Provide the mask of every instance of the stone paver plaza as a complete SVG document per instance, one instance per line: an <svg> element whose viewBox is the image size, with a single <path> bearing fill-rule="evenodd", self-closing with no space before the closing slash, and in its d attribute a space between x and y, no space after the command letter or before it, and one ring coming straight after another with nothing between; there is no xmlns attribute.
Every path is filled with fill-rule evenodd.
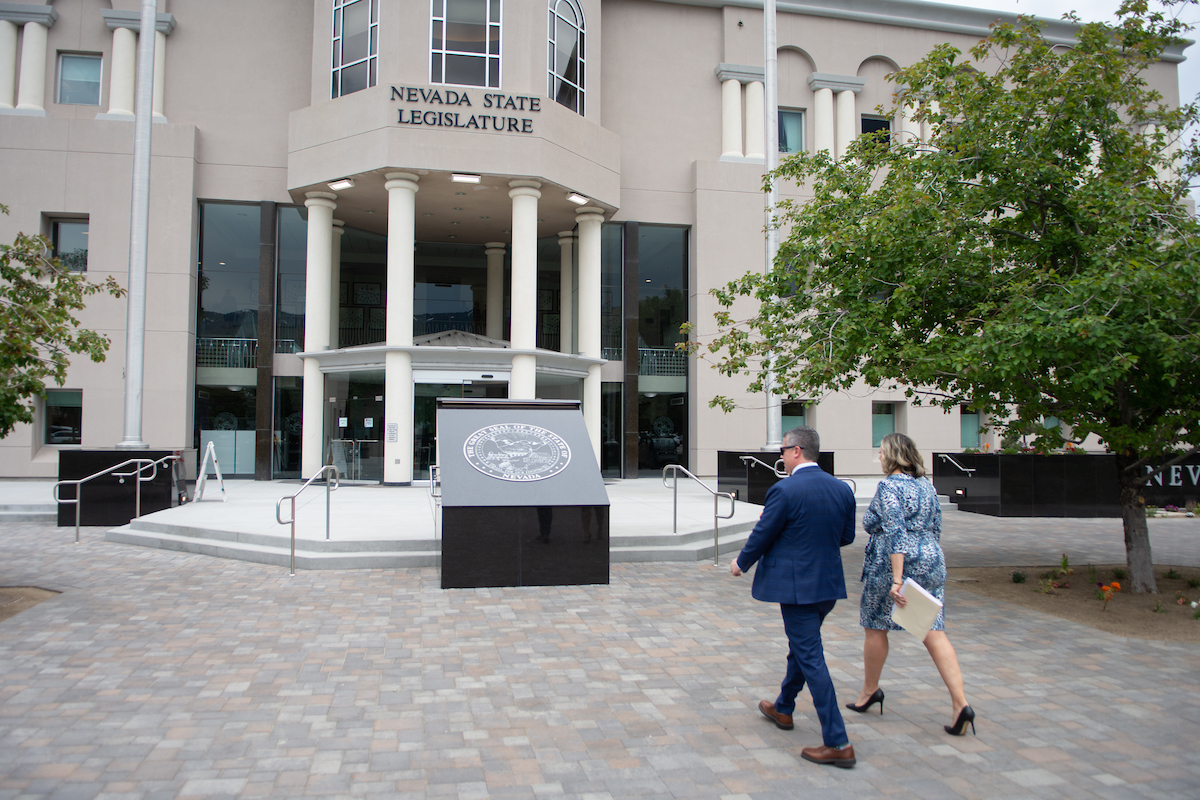
<svg viewBox="0 0 1200 800"><path fill-rule="evenodd" d="M36 523L4 525L0 585L37 585L63 593L0 624L0 798L351 797L542 798L843 798L1200 797L1200 646L1126 639L948 587L947 626L966 673L968 695L978 714L978 736L947 737L949 699L924 649L911 637L896 634L884 676L886 714L846 715L859 766L846 771L800 761L799 749L821 739L807 693L802 694L794 732L779 731L756 712L757 700L775 697L787 649L777 608L750 599L750 581L705 564L615 564L609 586L442 591L436 569L301 572L293 578L278 567L106 543L101 529L84 529L82 545L72 545L73 531ZM951 511L944 540L950 565L1050 563L1064 549L1079 553L1078 563L1123 560L1118 520L999 520ZM825 648L841 702L852 700L862 677L856 589L863 537L845 552L851 599L838 605L824 625ZM1200 564L1200 520L1151 521L1156 561L1183 565Z"/></svg>

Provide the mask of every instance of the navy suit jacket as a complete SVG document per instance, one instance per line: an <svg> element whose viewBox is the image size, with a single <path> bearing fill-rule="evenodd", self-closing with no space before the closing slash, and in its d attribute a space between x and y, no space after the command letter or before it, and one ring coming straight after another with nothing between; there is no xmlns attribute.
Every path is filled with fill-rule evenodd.
<svg viewBox="0 0 1200 800"><path fill-rule="evenodd" d="M854 541L855 535L855 498L848 485L815 466L803 468L772 486L767 493L762 515L737 559L738 566L744 572L761 560L753 579L752 596L759 601L792 604L808 604L847 598L840 548Z"/></svg>

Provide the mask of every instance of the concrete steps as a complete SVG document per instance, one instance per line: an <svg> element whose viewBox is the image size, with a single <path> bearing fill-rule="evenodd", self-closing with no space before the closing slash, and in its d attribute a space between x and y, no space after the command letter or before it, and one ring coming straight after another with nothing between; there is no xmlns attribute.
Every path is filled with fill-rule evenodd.
<svg viewBox="0 0 1200 800"><path fill-rule="evenodd" d="M181 524L143 518L110 530L106 535L106 541L287 567L290 559L290 541L287 528L279 527L279 533L241 532L194 524ZM297 537L295 562L297 569L392 569L436 566L440 564L441 541L430 533L404 538L384 535L373 538L349 539L343 536L332 539ZM620 524L610 528L610 562L698 562L713 559L713 531L710 523L698 527L693 520L692 528L678 533L647 531L623 533ZM717 556L730 556L741 549L757 521L742 516L740 521L721 520L717 543ZM869 503L869 498L858 498L856 505L860 514ZM957 507L941 496L943 512ZM51 505L47 514L55 514Z"/></svg>
<svg viewBox="0 0 1200 800"><path fill-rule="evenodd" d="M53 503L10 504L0 504L0 525L6 522L55 522L57 518L57 506Z"/></svg>

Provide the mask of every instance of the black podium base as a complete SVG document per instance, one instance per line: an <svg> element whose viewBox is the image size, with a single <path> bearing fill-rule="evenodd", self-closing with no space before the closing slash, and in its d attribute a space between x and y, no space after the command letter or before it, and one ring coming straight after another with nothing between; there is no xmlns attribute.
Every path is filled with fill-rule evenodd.
<svg viewBox="0 0 1200 800"><path fill-rule="evenodd" d="M514 506L510 507L443 507L442 512L441 588L458 588L600 584L609 584L609 506Z"/></svg>

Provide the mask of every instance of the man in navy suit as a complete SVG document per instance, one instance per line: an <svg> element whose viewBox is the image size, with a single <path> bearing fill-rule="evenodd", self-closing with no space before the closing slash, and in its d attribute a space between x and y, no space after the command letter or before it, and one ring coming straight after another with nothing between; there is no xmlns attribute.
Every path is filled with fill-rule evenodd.
<svg viewBox="0 0 1200 800"><path fill-rule="evenodd" d="M787 669L777 700L759 702L759 711L783 730L792 730L796 696L807 682L822 729L823 746L802 748L801 755L805 760L847 768L856 764L824 658L820 629L823 621L839 599L847 598L840 548L854 541L855 498L846 484L821 470L816 464L820 442L816 430L806 426L789 430L783 437L782 459L789 476L768 489L762 515L738 557L731 564L732 575L739 576L759 561L752 585L752 596L759 601L780 603L789 649Z"/></svg>

